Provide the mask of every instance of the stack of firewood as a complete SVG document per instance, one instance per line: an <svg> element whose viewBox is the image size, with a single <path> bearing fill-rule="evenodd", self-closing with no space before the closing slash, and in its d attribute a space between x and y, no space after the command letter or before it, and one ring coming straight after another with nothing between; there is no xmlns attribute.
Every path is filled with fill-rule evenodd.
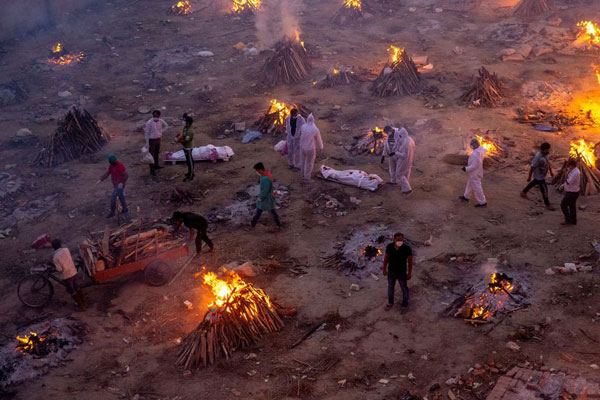
<svg viewBox="0 0 600 400"><path fill-rule="evenodd" d="M263 133L284 134L285 132L285 121L289 114L290 110L294 108L298 110L300 115L306 118L312 111L301 104L292 105L285 109L277 109L270 107L264 115L256 122L257 130Z"/></svg>
<svg viewBox="0 0 600 400"><path fill-rule="evenodd" d="M340 67L339 69L335 69L330 73L328 73L324 79L316 83L317 88L329 88L334 87L340 85L349 85L360 80L352 70L352 67Z"/></svg>
<svg viewBox="0 0 600 400"><path fill-rule="evenodd" d="M349 151L354 154L372 154L380 156L383 152L386 135L381 128L376 127L363 135L357 136L354 137L354 141L350 147Z"/></svg>
<svg viewBox="0 0 600 400"><path fill-rule="evenodd" d="M403 96L416 93L419 89L421 77L411 57L408 56L404 49L399 54L399 60L387 64L373 83L371 88L371 92L378 97L397 96Z"/></svg>
<svg viewBox="0 0 600 400"><path fill-rule="evenodd" d="M352 272L358 269L358 266L356 262L347 259L343 252L339 251L332 255L325 258L323 266L326 268L331 268L339 270L346 270Z"/></svg>
<svg viewBox="0 0 600 400"><path fill-rule="evenodd" d="M547 12L551 10L546 0L521 0L515 7L513 13L516 16L526 17L535 16Z"/></svg>
<svg viewBox="0 0 600 400"><path fill-rule="evenodd" d="M262 68L262 80L266 85L271 86L296 82L306 76L311 69L311 65L305 48L302 42L290 39L284 39L276 44L273 54L269 56Z"/></svg>
<svg viewBox="0 0 600 400"><path fill-rule="evenodd" d="M588 165L581 157L577 157L577 166L580 171L580 188L581 186L580 194L584 196L599 194L600 190L600 171L594 167ZM565 182L568 172L566 160L563 166L553 179L552 183L556 185L557 188Z"/></svg>
<svg viewBox="0 0 600 400"><path fill-rule="evenodd" d="M485 67L480 67L482 68L478 71L479 75L472 84L462 96L460 100L470 106L495 107L504 99L503 90L503 85L496 73L491 74Z"/></svg>
<svg viewBox="0 0 600 400"><path fill-rule="evenodd" d="M162 253L166 251L183 245L185 238L172 233L169 226L155 221L151 222L143 222L139 220L135 220L114 231L110 231L108 225L103 232L98 232L82 242L79 250L87 270L92 276L98 269L112 268Z"/></svg>
<svg viewBox="0 0 600 400"><path fill-rule="evenodd" d="M258 340L265 334L279 331L284 325L277 312L274 305L263 291L254 287L245 281L243 287L236 287L222 306L208 310L201 323L185 339L180 349L176 365L181 367L185 370L202 367L215 363L218 359L224 356L228 358L235 350L247 347Z"/></svg>
<svg viewBox="0 0 600 400"><path fill-rule="evenodd" d="M365 0L344 0L344 4L338 9L334 15L330 20L330 24L331 23L339 25L343 25L352 21L355 21L363 17L363 11L366 7Z"/></svg>
<svg viewBox="0 0 600 400"><path fill-rule="evenodd" d="M52 167L59 164L76 159L85 154L93 153L101 149L103 145L107 143L109 139L108 135L98 125L96 121L86 110L80 111L77 107L73 106L58 123L58 127L53 134L51 134L45 145L38 154L34 162L37 165L48 167Z"/></svg>
<svg viewBox="0 0 600 400"><path fill-rule="evenodd" d="M188 190L180 187L175 187L175 188L164 190L166 191L159 192L154 196L154 200L155 204L170 204L175 206L190 205L197 201L201 199Z"/></svg>

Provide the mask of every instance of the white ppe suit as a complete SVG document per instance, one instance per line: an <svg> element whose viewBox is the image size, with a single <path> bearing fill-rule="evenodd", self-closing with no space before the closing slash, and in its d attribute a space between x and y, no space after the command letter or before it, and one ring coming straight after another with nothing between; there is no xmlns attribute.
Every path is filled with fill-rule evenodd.
<svg viewBox="0 0 600 400"><path fill-rule="evenodd" d="M300 168L301 164L300 155L300 141L301 129L305 122L304 118L298 113L296 120L296 128L295 133L296 134L292 135L291 119L291 115L286 118L286 138L288 153L288 163L290 167Z"/></svg>
<svg viewBox="0 0 600 400"><path fill-rule="evenodd" d="M322 150L324 146L320 132L314 122L314 117L311 113L307 118L306 122L302 127L300 134L301 165L303 176L306 180L310 180L312 169L313 169L316 156L316 146Z"/></svg>
<svg viewBox="0 0 600 400"><path fill-rule="evenodd" d="M415 142L409 135L405 128L394 128L393 145L390 141L390 137L386 138L384 145L384 155L388 157L389 163L390 183L400 183L403 194L413 191L409 182L414 157L415 147Z"/></svg>
<svg viewBox="0 0 600 400"><path fill-rule="evenodd" d="M467 182L464 194L465 199L469 199L471 192L474 192L477 202L482 205L487 203L483 190L481 181L483 177L483 161L487 152L483 147L475 148L468 159L468 164L465 168L467 175Z"/></svg>

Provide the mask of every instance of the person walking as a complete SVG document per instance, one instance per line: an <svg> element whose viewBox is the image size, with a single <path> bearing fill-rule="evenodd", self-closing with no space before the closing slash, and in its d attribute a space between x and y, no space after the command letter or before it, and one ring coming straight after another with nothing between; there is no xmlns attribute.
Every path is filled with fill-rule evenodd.
<svg viewBox="0 0 600 400"><path fill-rule="evenodd" d="M481 183L483 176L483 161L487 150L480 146L479 141L475 138L471 140L470 145L472 152L468 159L468 165L462 168L463 171L467 173L467 182L464 195L458 197L464 202L468 202L472 193L474 193L477 203L475 207L487 207L487 201Z"/></svg>
<svg viewBox="0 0 600 400"><path fill-rule="evenodd" d="M394 185L398 183L397 176L397 167L399 163L398 161L400 148L402 144L402 140L398 129L396 129L390 126L385 126L383 131L387 135L384 141L383 157L381 161L383 162L385 157L389 158L388 159L388 168L390 176L390 183Z"/></svg>
<svg viewBox="0 0 600 400"><path fill-rule="evenodd" d="M390 126L385 126L384 131L387 135L384 145L384 157L386 154L389 158L389 171L391 178L389 183L400 184L402 193L407 196L412 193L412 188L409 182L414 157L415 147L415 141L409 136L408 131L404 128L393 128Z"/></svg>
<svg viewBox="0 0 600 400"><path fill-rule="evenodd" d="M387 245L384 258L382 271L384 276L388 277L388 302L385 307L386 311L390 309L394 306L394 293L397 280L402 291L402 307L407 307L409 299L409 291L407 283L412 277L412 272L414 260L412 250L404 241L404 235L401 233L395 233L393 242Z"/></svg>
<svg viewBox="0 0 600 400"><path fill-rule="evenodd" d="M177 142L181 143L185 155L186 163L188 170L187 174L185 175L184 182L193 180L195 175L194 174L193 146L194 133L192 126L193 122L193 118L184 113L183 118L185 122L185 125L182 133L177 135L176 140Z"/></svg>
<svg viewBox="0 0 600 400"><path fill-rule="evenodd" d="M542 143L539 150L534 157L531 163L527 180L530 183L521 191L520 196L525 199L528 199L527 192L535 186L539 187L545 205L548 210L554 211L556 209L550 204L548 193L548 188L546 182L546 175L550 172L550 176L554 176L548 157L551 146L549 143Z"/></svg>
<svg viewBox="0 0 600 400"><path fill-rule="evenodd" d="M310 180L316 157L316 147L323 151L324 146L320 132L315 123L313 114L310 114L307 118L306 122L302 127L300 134L301 166L304 180Z"/></svg>
<svg viewBox="0 0 600 400"><path fill-rule="evenodd" d="M263 211L269 211L273 216L275 223L278 228L282 227L280 220L275 208L276 207L274 195L273 177L271 173L265 170L264 163L260 162L254 165L254 168L260 177L260 190L256 204L257 210L251 222L251 228L255 227Z"/></svg>
<svg viewBox="0 0 600 400"><path fill-rule="evenodd" d="M87 302L77 282L77 271L71 254L68 248L62 246L61 239L54 239L51 243L52 248L54 249L54 253L52 262L57 271L61 273L61 278L65 286L67 292L73 299L81 311L85 311L87 308Z"/></svg>
<svg viewBox="0 0 600 400"><path fill-rule="evenodd" d="M157 170L162 168L159 163L161 140L163 134L168 127L167 123L162 119L160 117L162 113L158 110L153 110L153 117L147 121L144 130L146 146L154 159L154 164L150 164L150 171L151 175L155 176Z"/></svg>
<svg viewBox="0 0 600 400"><path fill-rule="evenodd" d="M197 214L190 212L183 212L175 211L170 219L175 223L174 232L178 232L182 225L186 226L189 230L188 242L190 242L196 233L195 239L196 253L196 257L200 257L203 240L209 247L211 252L214 251L214 246L212 241L208 238L207 233L208 223L205 218Z"/></svg>
<svg viewBox="0 0 600 400"><path fill-rule="evenodd" d="M561 204L561 209L566 220L560 224L564 225L577 225L577 210L576 203L580 194L581 184L581 172L577 166L577 162L573 159L569 159L567 163L567 174L563 184L561 184L559 188L565 191Z"/></svg>
<svg viewBox="0 0 600 400"><path fill-rule="evenodd" d="M128 179L128 175L125 166L117 160L117 157L113 154L109 154L108 157L109 166L107 171L102 175L96 183L96 185L100 184L103 181L110 175L113 186L113 190L110 201L110 212L107 218L111 218L115 216L116 211L117 199L119 199L122 209L120 214L126 214L128 210L127 204L125 199L124 190L126 183Z"/></svg>
<svg viewBox="0 0 600 400"><path fill-rule="evenodd" d="M300 138L300 134L302 127L305 123L304 118L299 113L297 109L294 108L290 110L290 114L286 119L286 140L288 152L288 169L300 169L301 163Z"/></svg>

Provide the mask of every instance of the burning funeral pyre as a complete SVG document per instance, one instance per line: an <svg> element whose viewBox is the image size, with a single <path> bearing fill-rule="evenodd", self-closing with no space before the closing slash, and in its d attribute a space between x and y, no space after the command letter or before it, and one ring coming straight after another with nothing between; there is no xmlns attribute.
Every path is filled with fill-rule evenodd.
<svg viewBox="0 0 600 400"><path fill-rule="evenodd" d="M386 139L387 135L382 128L376 127L373 129L368 131L366 134L354 137L354 141L355 140L350 149L350 152L354 154L372 154L380 156L383 152L385 139Z"/></svg>
<svg viewBox="0 0 600 400"><path fill-rule="evenodd" d="M106 229L102 232L98 232L82 242L80 249L80 255L84 261L85 267L91 277L101 272L121 265L156 256L169 250L182 247L185 241L183 236L172 233L170 225L156 221L147 221L135 220L114 231ZM151 270L146 269L145 277L148 284L157 286L165 283L170 277L170 270Z"/></svg>
<svg viewBox="0 0 600 400"><path fill-rule="evenodd" d="M597 168L597 162L596 149L598 146L585 141L583 138L575 142L571 142L570 152L569 156L577 161L577 166L581 174L581 189L580 193L585 196L590 195L594 195L600 192L600 172ZM567 175L567 162L565 161L564 165L554 178L552 183L558 187L563 183Z"/></svg>
<svg viewBox="0 0 600 400"><path fill-rule="evenodd" d="M548 12L551 10L546 0L521 0L515 7L513 12L515 16L527 17L534 16Z"/></svg>
<svg viewBox="0 0 600 400"><path fill-rule="evenodd" d="M305 46L304 42L300 40L299 32L296 32L296 36L294 39L286 38L276 44L272 54L267 59L261 70L263 83L269 86L275 86L281 84L293 83L298 81L307 75L311 68L311 66Z"/></svg>
<svg viewBox="0 0 600 400"><path fill-rule="evenodd" d="M82 111L73 105L61 120L58 121L58 128L50 136L41 150L35 159L34 164L47 167L52 167L78 158L85 154L91 154L101 149L103 145L107 143L109 139L108 135L99 126L95 119L85 109Z"/></svg>
<svg viewBox="0 0 600 400"><path fill-rule="evenodd" d="M344 0L344 4L339 8L335 14L331 19L330 22L334 24L343 25L351 21L354 21L363 18L363 11L366 5L364 0Z"/></svg>
<svg viewBox="0 0 600 400"><path fill-rule="evenodd" d="M492 138L489 134L485 136L475 133L474 136L478 140L481 147L488 151L487 152L486 157L497 158L507 157L507 153L502 143L497 140ZM472 150L468 145L467 150L468 154L471 154Z"/></svg>
<svg viewBox="0 0 600 400"><path fill-rule="evenodd" d="M232 13L237 14L252 14L255 12L260 10L261 4L261 0L233 0L233 4L231 8Z"/></svg>
<svg viewBox="0 0 600 400"><path fill-rule="evenodd" d="M470 107L475 107L479 106L484 107L495 107L504 99L503 90L503 85L496 73L491 74L485 67L480 67L482 68L478 71L479 75L472 84L462 96L461 101L465 103Z"/></svg>
<svg viewBox="0 0 600 400"><path fill-rule="evenodd" d="M51 50L50 55L47 59L48 63L59 65L67 65L73 63L77 63L83 60L84 56L83 52L76 54L70 54L60 42L53 46Z"/></svg>
<svg viewBox="0 0 600 400"><path fill-rule="evenodd" d="M67 360L68 353L78 345L82 343L82 338L86 335L87 331L86 325L73 319L59 318L49 322L45 322L32 325L23 332L16 335L15 341L10 341L0 349L0 386L4 387L31 379L46 373L52 368L56 368L59 363Z"/></svg>
<svg viewBox="0 0 600 400"><path fill-rule="evenodd" d="M187 15L191 13L192 13L192 5L190 1L188 0L181 0L183 1L178 1L176 4L172 5L170 10L171 14L180 15Z"/></svg>
<svg viewBox="0 0 600 400"><path fill-rule="evenodd" d="M411 58L407 54L405 50L391 45L388 50L390 57L388 61L372 85L371 92L378 97L397 96L403 96L416 93L419 89L419 83L421 78L416 66Z"/></svg>
<svg viewBox="0 0 600 400"><path fill-rule="evenodd" d="M475 287L470 287L463 296L458 298L444 310L444 315L462 318L467 322L478 323L483 323L488 322L498 315L504 313L512 311L517 308L523 307L524 296L521 292L521 288L505 273L494 272L490 275L489 282L485 284L479 284Z"/></svg>
<svg viewBox="0 0 600 400"><path fill-rule="evenodd" d="M224 271L225 276L221 279L211 272L206 272L202 274L203 283L210 289L215 299L210 305L202 321L185 339L179 351L179 357L176 364L186 370L202 367L215 363L218 359L223 357L228 358L236 350L246 347L260 339L266 334L281 330L284 324L277 313L276 306L263 291L244 281L234 271Z"/></svg>
<svg viewBox="0 0 600 400"><path fill-rule="evenodd" d="M310 110L299 104L297 105L287 105L286 103L278 101L274 99L270 101L270 105L264 116L259 119L256 123L258 131L265 133L281 134L285 133L285 122L292 109L296 108L305 119L310 114Z"/></svg>
<svg viewBox="0 0 600 400"><path fill-rule="evenodd" d="M591 21L582 21L577 24L580 29L577 35L577 37L573 45L577 48L582 48L588 51L596 51L600 49L600 29L597 24Z"/></svg>
<svg viewBox="0 0 600 400"><path fill-rule="evenodd" d="M334 68L331 73L328 73L324 79L317 82L312 82L315 86L321 89L334 87L340 85L349 85L359 81L359 79L353 71L353 69L350 65L349 67L344 67Z"/></svg>

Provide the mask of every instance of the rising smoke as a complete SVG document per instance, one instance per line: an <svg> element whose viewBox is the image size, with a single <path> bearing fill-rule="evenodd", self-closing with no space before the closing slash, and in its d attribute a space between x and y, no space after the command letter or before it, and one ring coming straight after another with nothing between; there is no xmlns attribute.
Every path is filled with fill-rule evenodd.
<svg viewBox="0 0 600 400"><path fill-rule="evenodd" d="M299 21L297 17L298 13L302 10L302 0L263 0L260 12L256 15L255 19L256 35L258 40L257 47L261 50L270 48L279 41L285 38L294 39L296 35L296 32L300 32Z"/></svg>

